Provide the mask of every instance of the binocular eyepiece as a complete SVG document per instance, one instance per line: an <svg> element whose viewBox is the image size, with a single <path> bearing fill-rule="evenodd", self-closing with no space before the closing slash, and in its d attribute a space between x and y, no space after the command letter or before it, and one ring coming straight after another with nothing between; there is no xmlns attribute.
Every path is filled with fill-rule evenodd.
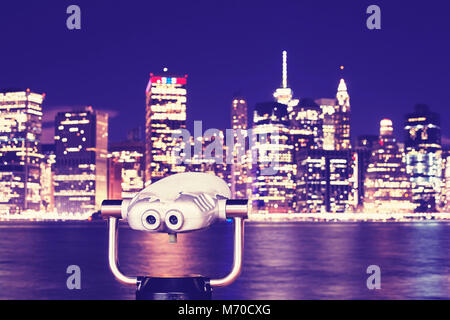
<svg viewBox="0 0 450 320"><path fill-rule="evenodd" d="M237 218L248 219L248 200L242 200L220 199L216 201L212 209L206 211L199 206L196 201L197 197L189 195L187 200L171 203L172 208L166 209L167 204L163 205L158 201L153 202L144 200L133 203L128 200L103 200L101 212L102 217L106 219L110 217L127 220L132 229L137 230L153 232L174 233L190 232L203 229L208 227L216 221L222 221L228 219Z"/></svg>
<svg viewBox="0 0 450 320"><path fill-rule="evenodd" d="M160 180L141 191L132 200L107 200L102 203L102 217L114 217L128 221L130 227L135 230L154 232L177 233L190 232L208 227L217 220L239 217L245 219L248 214L248 200L230 200L231 194L227 184L221 179L211 174L199 173L180 173Z"/></svg>

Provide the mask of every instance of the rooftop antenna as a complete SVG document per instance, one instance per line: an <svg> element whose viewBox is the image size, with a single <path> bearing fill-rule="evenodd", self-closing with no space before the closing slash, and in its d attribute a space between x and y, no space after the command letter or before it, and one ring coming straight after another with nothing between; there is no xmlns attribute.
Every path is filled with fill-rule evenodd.
<svg viewBox="0 0 450 320"><path fill-rule="evenodd" d="M282 53L283 60L282 69L282 86L283 88L287 88L287 52L285 49Z"/></svg>

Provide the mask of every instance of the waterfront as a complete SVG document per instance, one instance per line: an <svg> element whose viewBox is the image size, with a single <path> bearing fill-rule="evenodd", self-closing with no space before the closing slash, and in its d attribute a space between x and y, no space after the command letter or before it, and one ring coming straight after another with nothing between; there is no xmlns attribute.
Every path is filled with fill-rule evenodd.
<svg viewBox="0 0 450 320"><path fill-rule="evenodd" d="M243 273L232 286L214 290L214 299L450 299L450 222L425 221L421 222L391 222L383 223L365 222L327 223L247 223L246 228L245 255ZM134 299L134 290L116 283L108 269L106 259L106 224L102 222L41 222L37 223L3 222L0 226L0 299ZM177 245L169 245L167 235L153 235L128 229L125 223L120 230L120 258L122 271L127 274L165 274L198 273L218 277L227 273L232 261L232 223L215 225L209 230L179 236ZM81 290L67 290L66 285L66 268L70 265L79 265L81 269ZM379 265L381 269L381 290L368 290L366 286L366 268L370 265Z"/></svg>

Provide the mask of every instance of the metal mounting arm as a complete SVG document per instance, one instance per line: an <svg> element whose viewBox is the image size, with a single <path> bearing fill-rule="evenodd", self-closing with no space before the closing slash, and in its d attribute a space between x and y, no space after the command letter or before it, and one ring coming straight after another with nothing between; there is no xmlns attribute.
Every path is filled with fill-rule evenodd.
<svg viewBox="0 0 450 320"><path fill-rule="evenodd" d="M213 287L221 287L226 286L234 282L241 272L242 266L243 257L244 235L244 221L241 217L233 218L234 222L234 242L233 265L231 271L228 275L223 278L219 279L211 279L209 284Z"/></svg>
<svg viewBox="0 0 450 320"><path fill-rule="evenodd" d="M108 257L109 267L112 273L117 280L122 284L136 286L138 281L137 277L129 277L125 275L119 270L118 257L118 229L119 225L118 222L118 218L110 216L108 219Z"/></svg>

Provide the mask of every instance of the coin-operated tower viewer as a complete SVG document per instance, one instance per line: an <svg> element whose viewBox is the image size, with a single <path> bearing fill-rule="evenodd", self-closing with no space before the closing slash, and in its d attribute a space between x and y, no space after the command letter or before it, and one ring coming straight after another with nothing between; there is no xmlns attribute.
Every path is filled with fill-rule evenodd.
<svg viewBox="0 0 450 320"><path fill-rule="evenodd" d="M211 287L222 287L231 284L238 276L241 270L243 257L244 221L248 216L248 200L231 200L231 190L223 180L211 174L201 173L180 173L162 179L142 190L132 200L105 200L102 205L101 213L103 218L108 219L108 260L110 269L114 276L120 283L136 287L136 298L144 300L182 300L211 299ZM176 242L178 233L192 232L207 228L217 221L234 220L234 245L233 264L230 273L221 279L212 279L203 276L177 277L128 276L121 273L118 267L118 219L126 220L131 229L151 232L168 233L170 242Z"/></svg>

